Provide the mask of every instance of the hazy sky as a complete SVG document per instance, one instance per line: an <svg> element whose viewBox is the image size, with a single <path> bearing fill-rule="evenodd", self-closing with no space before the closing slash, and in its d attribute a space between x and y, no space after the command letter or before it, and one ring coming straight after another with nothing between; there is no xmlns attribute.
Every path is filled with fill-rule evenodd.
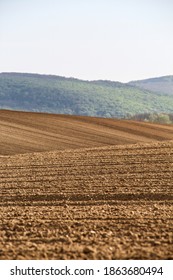
<svg viewBox="0 0 173 280"><path fill-rule="evenodd" d="M51 74L79 78L87 80L102 79L106 79L125 82L133 80L173 74L173 0L0 0L0 72L21 72Z"/></svg>

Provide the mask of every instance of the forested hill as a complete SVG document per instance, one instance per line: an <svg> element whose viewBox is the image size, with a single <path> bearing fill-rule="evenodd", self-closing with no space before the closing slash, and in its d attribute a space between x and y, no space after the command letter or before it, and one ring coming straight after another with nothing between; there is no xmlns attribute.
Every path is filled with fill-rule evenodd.
<svg viewBox="0 0 173 280"><path fill-rule="evenodd" d="M173 95L173 76L166 76L157 78L144 79L146 80L133 81L127 84L134 86L135 86L142 89L150 90L150 91L163 94L163 93Z"/></svg>
<svg viewBox="0 0 173 280"><path fill-rule="evenodd" d="M105 81L85 81L77 79L50 75L29 74L19 73L0 73L0 109L8 109L37 112L47 112L63 114L80 115L92 116L113 117L122 118L142 113L173 113L173 93L161 91L161 86L158 91L148 90L136 84L129 83L125 84L119 82Z"/></svg>

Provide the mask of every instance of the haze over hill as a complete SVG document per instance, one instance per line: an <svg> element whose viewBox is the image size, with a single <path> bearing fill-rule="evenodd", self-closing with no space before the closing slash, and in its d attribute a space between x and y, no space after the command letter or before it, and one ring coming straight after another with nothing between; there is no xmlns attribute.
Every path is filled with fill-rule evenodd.
<svg viewBox="0 0 173 280"><path fill-rule="evenodd" d="M0 110L0 155L7 155L18 154L29 152L36 152L56 150L74 149L81 148L97 147L109 145L115 145L130 144L142 142L150 142L162 140L173 140L173 126L169 125L161 125L124 120L120 120L92 117L60 115L40 113L18 112L16 111Z"/></svg>
<svg viewBox="0 0 173 280"><path fill-rule="evenodd" d="M126 83L98 80L100 81L87 81L71 78L67 78L58 76L46 75L14 73L0 73L0 109L6 109L21 110L26 111L45 112L62 114L79 115L91 116L124 118L141 113L173 113L173 76L164 77L136 82Z"/></svg>
<svg viewBox="0 0 173 280"><path fill-rule="evenodd" d="M135 86L138 88L147 90L160 94L170 94L172 97L173 93L173 76L163 76L165 77L161 77L148 79L136 81L132 81L127 84L134 86Z"/></svg>

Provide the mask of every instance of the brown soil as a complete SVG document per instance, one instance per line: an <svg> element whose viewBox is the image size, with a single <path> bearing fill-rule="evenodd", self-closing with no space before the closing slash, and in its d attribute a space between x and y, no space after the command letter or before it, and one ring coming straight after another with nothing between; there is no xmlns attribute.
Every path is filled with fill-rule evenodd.
<svg viewBox="0 0 173 280"><path fill-rule="evenodd" d="M0 259L173 259L173 141L166 141L143 144L99 147L94 148L23 154L10 156L0 156L0 162ZM65 123L62 134L69 130L69 138L72 143L62 142L62 146L66 148L69 144L77 147L78 143L73 143L71 136L73 130L71 126L73 121L75 139L79 139L75 132L81 128L85 136L81 145L106 144L106 140L113 145L116 132L120 137L122 132L122 142L152 140L171 136L172 126L158 126L117 121L62 116L55 118L54 130L58 132L57 121L61 126ZM7 131L7 123L11 125L11 133L5 142L13 144L10 139L14 132L21 129L20 140L30 134L32 129L34 136L39 126L37 122L43 115L32 115L37 117L32 127L28 119L28 130L24 136L22 125L26 128L25 120L19 118L20 113L16 113L14 123L9 116L9 121L4 116L4 135ZM20 146L12 146L12 150L8 150L9 154L20 150ZM61 136L54 136L52 141L61 143ZM48 133L50 138L50 132L40 128L40 134ZM89 131L95 132L96 140L90 135ZM42 138L36 137L38 146ZM49 121L51 130L53 130L53 122ZM1 147L5 147L1 137ZM37 147L33 145L33 151Z"/></svg>
<svg viewBox="0 0 173 280"><path fill-rule="evenodd" d="M0 155L11 155L29 152L38 152L54 150L74 149L79 148L96 147L108 145L130 144L142 142L162 141L167 140L173 140L173 126L169 125L161 125L131 121L107 119L101 118L58 115L39 113L33 113L19 112L4 110L0 110Z"/></svg>

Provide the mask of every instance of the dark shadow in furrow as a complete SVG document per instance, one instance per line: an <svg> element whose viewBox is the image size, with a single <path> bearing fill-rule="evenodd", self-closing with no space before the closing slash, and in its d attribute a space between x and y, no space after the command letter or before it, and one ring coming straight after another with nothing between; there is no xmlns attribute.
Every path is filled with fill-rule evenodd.
<svg viewBox="0 0 173 280"><path fill-rule="evenodd" d="M48 201L77 201L106 201L112 200L129 201L138 200L138 201L142 200L153 201L161 201L166 200L164 201L169 201L173 200L173 195L160 193L150 193L130 194L126 194L122 193L124 194L116 194L108 195L110 194L84 195L78 194L67 196L69 195L37 195L19 196L7 197L1 196L0 199L1 202L26 202L43 201L47 202Z"/></svg>

